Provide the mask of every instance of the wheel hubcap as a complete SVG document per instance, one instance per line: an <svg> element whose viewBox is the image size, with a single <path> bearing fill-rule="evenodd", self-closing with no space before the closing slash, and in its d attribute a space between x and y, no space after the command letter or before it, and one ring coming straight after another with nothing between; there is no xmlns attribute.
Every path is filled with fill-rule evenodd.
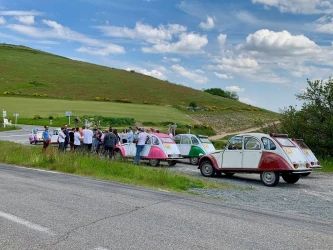
<svg viewBox="0 0 333 250"><path fill-rule="evenodd" d="M275 174L271 172L266 172L268 173L264 173L263 180L264 178L265 182L270 184L274 182L275 180Z"/></svg>

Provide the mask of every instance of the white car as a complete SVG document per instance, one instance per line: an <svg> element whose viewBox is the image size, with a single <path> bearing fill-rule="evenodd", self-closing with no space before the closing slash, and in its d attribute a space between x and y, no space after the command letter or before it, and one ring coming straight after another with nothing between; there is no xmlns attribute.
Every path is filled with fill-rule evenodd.
<svg viewBox="0 0 333 250"><path fill-rule="evenodd" d="M224 150L216 151L200 158L199 163L199 168L203 176L207 177L224 173L229 177L238 172L256 173L260 174L261 180L265 186L274 186L279 183L280 175L288 183L296 183L299 179L301 174L311 173L312 169L298 148L289 140L288 135L280 134L274 134L251 133L247 134L242 134L232 137Z"/></svg>

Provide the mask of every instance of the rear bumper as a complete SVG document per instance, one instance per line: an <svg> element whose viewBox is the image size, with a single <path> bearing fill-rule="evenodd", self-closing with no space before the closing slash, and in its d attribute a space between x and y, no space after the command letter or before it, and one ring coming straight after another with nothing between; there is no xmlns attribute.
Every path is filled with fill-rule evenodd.
<svg viewBox="0 0 333 250"><path fill-rule="evenodd" d="M322 169L322 166L318 165L314 165L316 166L311 166L311 169Z"/></svg>
<svg viewBox="0 0 333 250"><path fill-rule="evenodd" d="M298 174L311 173L312 171L311 167L310 169L295 170L291 171L292 174Z"/></svg>

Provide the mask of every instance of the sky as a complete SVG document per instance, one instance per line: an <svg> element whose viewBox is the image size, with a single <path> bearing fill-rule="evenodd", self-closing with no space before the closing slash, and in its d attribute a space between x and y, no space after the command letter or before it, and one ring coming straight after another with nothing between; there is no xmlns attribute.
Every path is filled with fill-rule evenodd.
<svg viewBox="0 0 333 250"><path fill-rule="evenodd" d="M219 88L237 93L240 101L249 104L274 111L278 111L290 105L301 105L294 95L306 90L308 80L326 80L332 75L333 59L333 0L144 0L0 0L0 43L7 43L23 45L74 59L126 70L132 70L174 83L197 89Z"/></svg>

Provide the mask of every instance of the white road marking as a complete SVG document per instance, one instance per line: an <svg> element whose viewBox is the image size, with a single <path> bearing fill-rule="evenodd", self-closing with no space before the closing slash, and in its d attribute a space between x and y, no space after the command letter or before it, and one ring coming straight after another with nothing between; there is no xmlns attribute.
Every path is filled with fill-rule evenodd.
<svg viewBox="0 0 333 250"><path fill-rule="evenodd" d="M31 229L44 233L51 235L54 235L48 228L38 225L23 219L7 213L0 211L0 217L4 218L11 221L25 226Z"/></svg>
<svg viewBox="0 0 333 250"><path fill-rule="evenodd" d="M62 174L59 172L53 171L41 169L30 168L19 166L15 166L18 168L27 169L35 171L44 172L56 174Z"/></svg>
<svg viewBox="0 0 333 250"><path fill-rule="evenodd" d="M101 247L96 247L98 248L94 248L94 250L109 250L109 249Z"/></svg>

